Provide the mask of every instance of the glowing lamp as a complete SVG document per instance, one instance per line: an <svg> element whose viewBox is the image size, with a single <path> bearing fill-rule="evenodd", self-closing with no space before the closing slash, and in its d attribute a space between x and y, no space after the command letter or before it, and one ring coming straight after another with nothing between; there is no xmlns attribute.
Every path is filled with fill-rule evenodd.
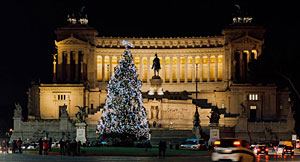
<svg viewBox="0 0 300 162"><path fill-rule="evenodd" d="M234 141L233 144L235 146L239 146L240 145L240 141Z"/></svg>
<svg viewBox="0 0 300 162"><path fill-rule="evenodd" d="M216 141L215 140L214 145L220 145L222 143L220 141Z"/></svg>

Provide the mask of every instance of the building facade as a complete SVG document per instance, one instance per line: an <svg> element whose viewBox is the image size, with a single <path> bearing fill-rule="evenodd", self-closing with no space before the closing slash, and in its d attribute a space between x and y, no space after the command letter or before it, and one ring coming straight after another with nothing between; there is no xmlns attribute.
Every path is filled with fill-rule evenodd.
<svg viewBox="0 0 300 162"><path fill-rule="evenodd" d="M14 137L31 138L37 134L36 129L50 136L58 138L75 136L74 120L76 119L75 115L78 111L77 106L88 106L88 117L86 121L88 125L87 136L91 139L97 138L96 127L101 116L101 112L105 103L107 84L124 51L123 40L130 42L134 45L130 50L133 55L139 78L143 83L142 87L144 106L147 111L147 117L152 130L192 130L195 110L197 103L202 129L208 131L210 114L212 106L217 106L222 112L220 116L219 126L230 132L223 131L224 136L233 136L256 142L263 139L269 141L282 139L289 140L294 130L294 122L291 111L291 104L289 100L289 89L280 89L274 84L264 85L260 84L254 85L248 83L249 62L258 58L262 53L265 29L250 22L241 22L235 21L231 25L223 29L221 36L203 37L149 38L100 37L101 33L86 24L70 24L55 31L57 38L55 42L57 54L53 55L53 83L34 85L28 90L28 121L24 121L19 117L14 118ZM147 95L151 87L150 80L155 73L151 68L155 52L160 59L161 69L159 73L162 80L163 95ZM61 118L59 106L67 105L68 118ZM196 82L198 87L198 91L196 99Z"/></svg>

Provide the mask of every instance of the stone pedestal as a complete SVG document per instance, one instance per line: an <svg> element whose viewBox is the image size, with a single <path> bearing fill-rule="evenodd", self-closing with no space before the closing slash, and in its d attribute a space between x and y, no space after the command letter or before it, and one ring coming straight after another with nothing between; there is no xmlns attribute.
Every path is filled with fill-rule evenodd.
<svg viewBox="0 0 300 162"><path fill-rule="evenodd" d="M76 139L77 143L79 141L81 141L81 143L85 143L86 141L86 128L87 124L85 123L77 123L75 124L76 128Z"/></svg>
<svg viewBox="0 0 300 162"><path fill-rule="evenodd" d="M193 129L193 131L195 138L199 138L200 140L201 136L201 131L200 133L201 126L194 126Z"/></svg>
<svg viewBox="0 0 300 162"><path fill-rule="evenodd" d="M210 133L209 144L213 144L215 141L220 139L219 127L217 123L211 123L210 126Z"/></svg>
<svg viewBox="0 0 300 162"><path fill-rule="evenodd" d="M163 95L164 93L163 94L162 84L163 80L159 77L161 76L153 76L151 80L150 78L151 87L150 90L148 94L150 95L154 95L154 94L156 91L158 95Z"/></svg>
<svg viewBox="0 0 300 162"><path fill-rule="evenodd" d="M248 131L248 118L246 117L242 117L244 116L240 117L235 127L235 136L238 138L246 140L250 142L252 142L251 139L251 137Z"/></svg>

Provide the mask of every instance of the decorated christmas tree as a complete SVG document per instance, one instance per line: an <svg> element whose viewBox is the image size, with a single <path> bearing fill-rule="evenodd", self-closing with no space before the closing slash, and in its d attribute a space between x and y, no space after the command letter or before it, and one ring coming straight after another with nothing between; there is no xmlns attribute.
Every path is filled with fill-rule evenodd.
<svg viewBox="0 0 300 162"><path fill-rule="evenodd" d="M110 138L114 141L121 143L125 141L133 141L147 138L149 133L148 121L146 117L146 112L143 103L141 90L142 82L138 78L136 67L135 67L132 55L128 48L125 49L123 57L115 68L115 70L109 82L108 87L108 91L105 106L103 110L101 120L100 120L97 128L101 137Z"/></svg>

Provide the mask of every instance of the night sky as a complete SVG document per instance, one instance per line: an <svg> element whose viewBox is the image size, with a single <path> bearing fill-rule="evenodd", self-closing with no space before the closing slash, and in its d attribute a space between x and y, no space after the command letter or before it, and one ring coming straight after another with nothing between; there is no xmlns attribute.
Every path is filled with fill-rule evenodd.
<svg viewBox="0 0 300 162"><path fill-rule="evenodd" d="M98 1L52 0L43 0L37 1L33 0L27 1L10 0L10 1L1 2L1 32L1 59L0 70L1 78L0 127L0 136L12 126L12 112L14 102L19 102L25 109L27 99L26 92L32 80L33 81L47 83L51 81L52 68L52 54L56 52L54 42L55 38L54 31L57 27L65 26L66 22L66 18L69 13L78 13L82 6L85 6L84 12L88 13L89 21L89 25L96 28L101 36L153 37L202 36L220 36L223 28L231 23L232 15L235 10L235 4L239 4L244 13L254 18L254 22L265 27L267 30L265 37L265 47L268 52L266 56L269 60L266 64L273 68L280 67L285 74L291 78L296 87L300 90L299 80L297 77L299 66L299 61L295 57L300 54L298 48L300 44L299 33L300 26L298 24L300 14L295 1L269 1L265 2L252 0L245 1L229 0L224 1L220 0L201 0L201 2L186 0L165 0L157 1L153 0L145 1Z"/></svg>

